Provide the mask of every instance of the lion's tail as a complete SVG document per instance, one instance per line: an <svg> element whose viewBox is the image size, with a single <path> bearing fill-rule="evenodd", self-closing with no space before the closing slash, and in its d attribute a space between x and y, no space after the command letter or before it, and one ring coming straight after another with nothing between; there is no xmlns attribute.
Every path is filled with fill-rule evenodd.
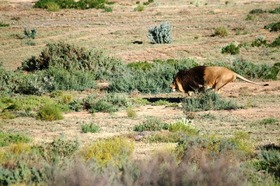
<svg viewBox="0 0 280 186"><path fill-rule="evenodd" d="M236 77L240 78L240 79L249 83L250 83L261 86L267 86L270 84L257 83L249 80L242 76L238 74L236 74Z"/></svg>

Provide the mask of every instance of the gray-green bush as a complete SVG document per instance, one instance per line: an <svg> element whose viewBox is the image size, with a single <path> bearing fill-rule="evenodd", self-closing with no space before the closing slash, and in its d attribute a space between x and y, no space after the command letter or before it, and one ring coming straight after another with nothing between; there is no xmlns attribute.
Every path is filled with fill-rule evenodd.
<svg viewBox="0 0 280 186"><path fill-rule="evenodd" d="M183 102L183 110L187 111L188 112L202 111L213 110L229 110L234 109L234 110L238 108L237 104L231 101L223 99L219 95L214 92L210 90L211 91L207 91L204 93L198 93L196 97L185 98Z"/></svg>
<svg viewBox="0 0 280 186"><path fill-rule="evenodd" d="M149 38L151 43L156 44L167 44L172 42L172 31L170 23L166 22L164 22L159 25L160 26L155 26L149 29L148 32L148 38Z"/></svg>
<svg viewBox="0 0 280 186"><path fill-rule="evenodd" d="M152 63L146 63L148 64L143 63L140 65L134 65L130 64L126 72L112 79L109 86L109 91L118 92L127 92L138 91L142 93L157 93L170 92L170 85L172 81L175 74L180 70L186 68L190 68L198 65L196 62L190 59L183 60L175 60L159 61L155 61Z"/></svg>

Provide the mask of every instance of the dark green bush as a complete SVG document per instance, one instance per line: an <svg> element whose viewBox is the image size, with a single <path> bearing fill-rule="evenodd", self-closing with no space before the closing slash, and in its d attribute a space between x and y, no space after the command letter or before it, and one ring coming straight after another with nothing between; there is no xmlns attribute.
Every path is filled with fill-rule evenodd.
<svg viewBox="0 0 280 186"><path fill-rule="evenodd" d="M278 7L273 10L269 10L269 13L276 14L280 14L280 6Z"/></svg>
<svg viewBox="0 0 280 186"><path fill-rule="evenodd" d="M167 22L163 22L158 26L153 27L148 30L148 38L149 38L151 43L156 44L164 44L171 43L172 41L171 25Z"/></svg>
<svg viewBox="0 0 280 186"><path fill-rule="evenodd" d="M10 25L6 23L0 22L0 28L3 27L9 27Z"/></svg>
<svg viewBox="0 0 280 186"><path fill-rule="evenodd" d="M37 30L33 28L34 29L29 29L25 28L24 31L24 36L27 38L31 39L35 39L37 34Z"/></svg>
<svg viewBox="0 0 280 186"><path fill-rule="evenodd" d="M183 102L183 109L188 112L204 111L211 110L228 110L237 109L238 107L234 102L222 99L219 95L210 90L211 91L207 91L204 93L198 93L196 97L185 98Z"/></svg>
<svg viewBox="0 0 280 186"><path fill-rule="evenodd" d="M279 36L268 46L273 47L280 47L280 36Z"/></svg>
<svg viewBox="0 0 280 186"><path fill-rule="evenodd" d="M272 23L264 26L264 28L269 30L271 32L275 32L280 31L280 22L276 22L278 23Z"/></svg>
<svg viewBox="0 0 280 186"><path fill-rule="evenodd" d="M225 54L223 53L234 55L239 54L240 50L240 47L233 43L230 43L230 44L222 48L222 49L221 53Z"/></svg>
<svg viewBox="0 0 280 186"><path fill-rule="evenodd" d="M267 12L265 10L259 9L254 9L250 11L249 14L261 14Z"/></svg>

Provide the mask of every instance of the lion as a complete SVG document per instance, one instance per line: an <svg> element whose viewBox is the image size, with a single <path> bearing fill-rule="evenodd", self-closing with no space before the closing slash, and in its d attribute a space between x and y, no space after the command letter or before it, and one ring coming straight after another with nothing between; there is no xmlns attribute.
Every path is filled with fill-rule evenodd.
<svg viewBox="0 0 280 186"><path fill-rule="evenodd" d="M173 92L177 90L184 93L188 93L190 96L192 91L204 91L208 89L214 89L215 92L219 92L222 87L238 78L249 83L262 86L268 86L268 84L264 84L253 82L234 72L225 67L215 66L196 66L196 67L189 69L181 70L176 74L170 87L172 87L171 88Z"/></svg>

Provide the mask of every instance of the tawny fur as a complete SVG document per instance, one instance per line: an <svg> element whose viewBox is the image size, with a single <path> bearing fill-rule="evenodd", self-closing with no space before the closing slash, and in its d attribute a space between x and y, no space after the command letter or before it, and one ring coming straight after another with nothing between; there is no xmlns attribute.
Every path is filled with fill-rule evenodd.
<svg viewBox="0 0 280 186"><path fill-rule="evenodd" d="M181 92L186 92L188 93L192 91L203 91L210 88L216 90L214 91L219 91L222 87L238 78L249 83L262 86L266 86L269 84L264 84L253 82L234 72L225 67L213 66L199 66L186 70L182 70L178 72L175 76L171 86L172 91L177 90Z"/></svg>

